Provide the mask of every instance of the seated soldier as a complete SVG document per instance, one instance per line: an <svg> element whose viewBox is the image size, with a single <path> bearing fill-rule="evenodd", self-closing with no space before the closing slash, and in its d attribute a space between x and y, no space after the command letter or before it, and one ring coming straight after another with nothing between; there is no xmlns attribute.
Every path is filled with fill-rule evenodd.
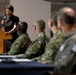
<svg viewBox="0 0 76 75"><path fill-rule="evenodd" d="M44 54L36 58L32 59L33 60L37 60L35 61L41 62L46 64L50 63L54 63L53 62L55 58L55 56L59 48L62 43L63 39L63 32L62 34L61 30L58 29L57 20L57 12L53 12L50 17L49 22L48 20L48 25L50 29L53 33L53 37L51 38L50 39L49 43L45 46L45 50Z"/></svg>
<svg viewBox="0 0 76 75"><path fill-rule="evenodd" d="M25 53L20 55L17 55L17 57L19 57L31 59L35 57L37 57L44 53L44 49L46 44L48 43L49 39L45 34L45 22L42 20L37 20L34 24L33 28L35 33L36 33L37 37L36 38L31 44Z"/></svg>
<svg viewBox="0 0 76 75"><path fill-rule="evenodd" d="M63 75L68 74L68 75L72 73L73 67L76 67L75 64L76 66L76 28L75 24L76 26L75 21L76 13L75 12L72 8L68 7L64 7L60 9L58 15L58 19L57 17L58 21L59 24L58 24L60 28L61 28L63 33L64 33L64 40L55 58L54 64L55 68L55 69L54 73L58 75ZM76 69L74 69L75 75L76 73Z"/></svg>
<svg viewBox="0 0 76 75"><path fill-rule="evenodd" d="M12 45L9 52L8 53L8 54L15 55L24 53L27 48L28 48L31 43L31 41L27 33L28 25L26 22L20 22L18 23L17 32L19 36Z"/></svg>

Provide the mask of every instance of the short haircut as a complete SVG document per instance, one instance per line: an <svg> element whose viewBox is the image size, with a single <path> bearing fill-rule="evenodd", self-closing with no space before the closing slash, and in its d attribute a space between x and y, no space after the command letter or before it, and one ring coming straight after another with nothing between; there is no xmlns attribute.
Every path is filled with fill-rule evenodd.
<svg viewBox="0 0 76 75"><path fill-rule="evenodd" d="M57 25L57 12L53 12L50 17L50 21L51 19L56 27Z"/></svg>
<svg viewBox="0 0 76 75"><path fill-rule="evenodd" d="M10 11L14 12L14 7L11 5L7 5L6 8L7 9L12 10Z"/></svg>
<svg viewBox="0 0 76 75"><path fill-rule="evenodd" d="M18 25L18 29L16 30L22 33L26 33L28 28L28 24L25 22L19 22Z"/></svg>
<svg viewBox="0 0 76 75"><path fill-rule="evenodd" d="M40 29L41 30L43 30L45 27L45 21L41 19L42 20L37 20L36 22Z"/></svg>
<svg viewBox="0 0 76 75"><path fill-rule="evenodd" d="M75 22L75 16L71 16L64 12L63 9L63 8L59 10L58 17L63 20L66 24L73 25Z"/></svg>

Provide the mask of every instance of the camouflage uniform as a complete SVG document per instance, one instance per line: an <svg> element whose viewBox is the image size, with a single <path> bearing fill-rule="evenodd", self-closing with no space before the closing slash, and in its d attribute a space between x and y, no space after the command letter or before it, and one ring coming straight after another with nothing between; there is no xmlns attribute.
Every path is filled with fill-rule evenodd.
<svg viewBox="0 0 76 75"><path fill-rule="evenodd" d="M64 41L59 50L57 56L56 54L55 63L55 72L53 73L60 74L70 74L73 68L76 63L76 31L70 31L67 35L66 37L65 35Z"/></svg>
<svg viewBox="0 0 76 75"><path fill-rule="evenodd" d="M25 51L29 46L31 42L31 41L28 35L27 34L23 34L19 36L12 45L9 52L7 53L13 55L24 53Z"/></svg>
<svg viewBox="0 0 76 75"><path fill-rule="evenodd" d="M37 57L42 54L44 53L44 49L46 44L47 44L49 40L46 36L44 32L40 33L40 34L32 43L25 53L26 54L19 55L16 57L22 57L31 59L32 58Z"/></svg>
<svg viewBox="0 0 76 75"><path fill-rule="evenodd" d="M59 29L53 36L50 40L48 44L46 45L44 54L38 57L39 58L35 58L32 60L37 60L39 62L47 61L48 63L52 63L54 60L56 54L59 48L62 43L63 39L63 34Z"/></svg>

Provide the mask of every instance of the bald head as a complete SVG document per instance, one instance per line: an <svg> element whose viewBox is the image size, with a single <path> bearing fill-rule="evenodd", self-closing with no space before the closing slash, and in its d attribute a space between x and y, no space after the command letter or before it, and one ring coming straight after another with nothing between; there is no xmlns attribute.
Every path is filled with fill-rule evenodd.
<svg viewBox="0 0 76 75"><path fill-rule="evenodd" d="M75 20L75 12L72 8L68 7L63 7L63 8L59 10L59 12L58 17L63 20L66 24L73 25Z"/></svg>
<svg viewBox="0 0 76 75"><path fill-rule="evenodd" d="M63 9L62 7L63 12L72 17L76 16L75 15L75 12L72 8L68 7L64 7Z"/></svg>

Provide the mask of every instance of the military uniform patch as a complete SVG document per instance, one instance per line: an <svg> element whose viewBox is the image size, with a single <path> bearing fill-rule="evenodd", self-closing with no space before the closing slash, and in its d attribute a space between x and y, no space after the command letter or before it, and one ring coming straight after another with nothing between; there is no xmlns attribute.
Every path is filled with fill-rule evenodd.
<svg viewBox="0 0 76 75"><path fill-rule="evenodd" d="M72 49L73 52L76 52L76 44L73 44L71 49Z"/></svg>
<svg viewBox="0 0 76 75"><path fill-rule="evenodd" d="M64 55L62 55L62 59L64 59L68 56L66 54Z"/></svg>
<svg viewBox="0 0 76 75"><path fill-rule="evenodd" d="M39 44L41 44L41 41L38 41Z"/></svg>
<svg viewBox="0 0 76 75"><path fill-rule="evenodd" d="M36 50L37 48L37 46L35 46L34 45L33 50Z"/></svg>
<svg viewBox="0 0 76 75"><path fill-rule="evenodd" d="M61 45L60 49L58 50L63 51L64 47L64 45Z"/></svg>
<svg viewBox="0 0 76 75"><path fill-rule="evenodd" d="M33 50L37 50L38 49L38 45L42 42L40 41L39 41L35 43L32 47Z"/></svg>
<svg viewBox="0 0 76 75"><path fill-rule="evenodd" d="M19 45L15 45L16 49L18 46Z"/></svg>

